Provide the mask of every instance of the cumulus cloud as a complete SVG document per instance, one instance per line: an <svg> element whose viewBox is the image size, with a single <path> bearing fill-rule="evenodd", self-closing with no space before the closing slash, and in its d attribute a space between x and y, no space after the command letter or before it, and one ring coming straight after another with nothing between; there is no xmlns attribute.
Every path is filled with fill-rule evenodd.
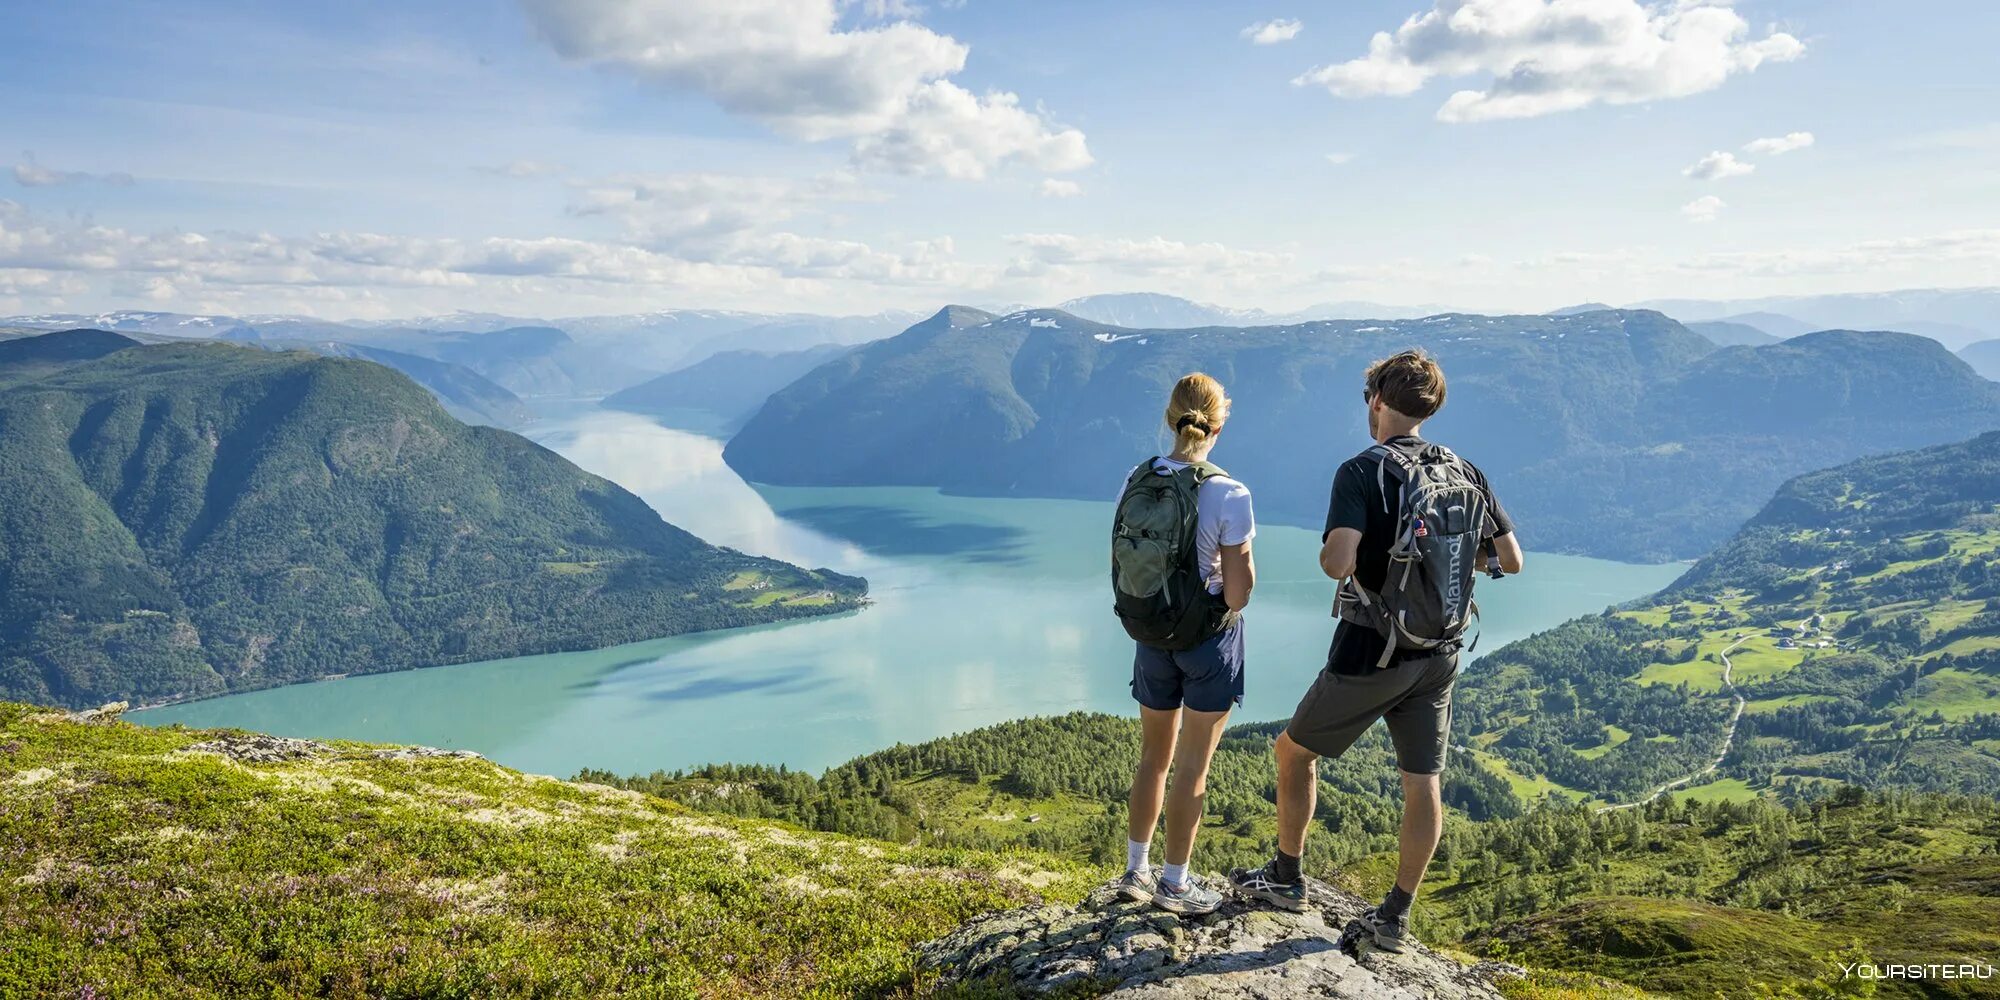
<svg viewBox="0 0 2000 1000"><path fill-rule="evenodd" d="M58 170L42 166L31 151L23 154L23 162L15 164L11 170L16 183L24 187L45 187L94 182L117 186L130 186L135 182L133 176L125 172L99 173Z"/></svg>
<svg viewBox="0 0 2000 1000"><path fill-rule="evenodd" d="M1761 138L1749 142L1743 147L1746 152L1753 154L1775 156L1812 146L1815 140L1812 132L1802 131L1794 131L1781 136Z"/></svg>
<svg viewBox="0 0 2000 1000"><path fill-rule="evenodd" d="M1733 154L1725 151L1713 151L1683 170L1684 175L1697 180L1712 180L1749 174L1755 170L1755 164L1738 160Z"/></svg>
<svg viewBox="0 0 2000 1000"><path fill-rule="evenodd" d="M1302 21L1295 19L1272 19L1251 24L1241 30L1241 36L1258 45L1272 45L1292 40L1299 35L1303 28Z"/></svg>
<svg viewBox="0 0 2000 1000"><path fill-rule="evenodd" d="M676 173L672 174L622 174L573 182L569 213L576 216L603 216L619 222L625 238L654 249L703 258L716 257L741 235L783 224L835 204L877 200L882 196L866 188L853 174L839 173L804 179L712 173Z"/></svg>
<svg viewBox="0 0 2000 1000"><path fill-rule="evenodd" d="M1092 162L1082 132L1052 124L1042 112L1023 107L1018 96L1001 90L978 95L948 80L963 69L969 50L963 43L906 19L860 27L840 23L845 5L832 0L521 0L539 33L564 58L620 69L667 86L702 94L728 112L762 121L783 134L807 140L853 139L858 163L903 172L975 179L1002 165L1016 163L1051 172L1077 169ZM902 8L882 7L878 13L903 18Z"/></svg>
<svg viewBox="0 0 2000 1000"><path fill-rule="evenodd" d="M1684 0L1648 5L1635 0L1436 0L1433 9L1409 18L1393 32L1375 33L1364 56L1310 70L1293 81L1298 85L1317 84L1339 97L1407 96L1437 77L1490 76L1484 88L1455 91L1436 113L1441 121L1458 122L1532 117L1599 104L1626 104L1686 96L1718 88L1732 75L1752 71L1766 62L1785 62L1803 56L1805 45L1792 35L1774 30L1753 39L1749 24L1724 1Z"/></svg>
<svg viewBox="0 0 2000 1000"><path fill-rule="evenodd" d="M65 275L109 281L120 296L214 302L297 298L305 290L319 289L374 296L396 291L438 290L463 301L497 290L544 299L568 294L645 296L665 293L708 302L785 295L806 287L824 296L827 282L861 282L872 288L895 284L955 289L982 282L986 276L957 259L950 240L921 241L896 250L877 249L861 243L784 233L748 233L718 244L708 260L637 245L567 238L432 238L357 232L333 232L291 237L260 233L170 231L150 233L38 217L16 203L0 200L0 273L10 294L64 287Z"/></svg>
<svg viewBox="0 0 2000 1000"><path fill-rule="evenodd" d="M1074 197L1082 194L1082 188L1077 182L1052 178L1044 178L1039 187L1039 192L1043 197L1064 198Z"/></svg>
<svg viewBox="0 0 2000 1000"><path fill-rule="evenodd" d="M1690 221L1700 223L1713 222L1727 205L1722 199L1714 195L1705 195L1682 205L1681 214Z"/></svg>

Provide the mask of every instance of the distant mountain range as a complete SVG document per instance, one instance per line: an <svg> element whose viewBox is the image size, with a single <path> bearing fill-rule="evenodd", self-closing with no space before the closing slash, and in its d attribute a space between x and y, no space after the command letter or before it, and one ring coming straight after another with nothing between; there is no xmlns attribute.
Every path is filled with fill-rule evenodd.
<svg viewBox="0 0 2000 1000"><path fill-rule="evenodd" d="M85 328L186 339L224 339L243 343L345 345L447 362L466 368L520 396L599 397L688 366L727 349L785 353L827 344L851 345L893 335L922 317L918 313L887 312L865 316L832 317L790 313L753 313L710 310L669 310L652 313L574 317L545 320L471 312L402 320L340 322L300 316L267 315L238 317L130 310L90 314L41 314L0 319L0 328L55 330Z"/></svg>
<svg viewBox="0 0 2000 1000"><path fill-rule="evenodd" d="M1990 379L2000 380L2000 338L1973 343L1956 352L1980 374Z"/></svg>
<svg viewBox="0 0 2000 1000"><path fill-rule="evenodd" d="M831 343L802 350L775 353L737 350L720 352L688 367L617 392L601 401L605 407L650 415L666 425L728 435L745 423L772 394L829 360L852 348Z"/></svg>
<svg viewBox="0 0 2000 1000"><path fill-rule="evenodd" d="M1146 329L1181 329L1220 326L1283 325L1329 319L1406 319L1446 312L1442 306L1397 306L1355 301L1321 303L1295 312L1275 313L1257 309L1236 309L1200 303L1175 296L1156 293L1117 293L1081 297L1061 303L1058 309L1078 317L1109 325Z"/></svg>
<svg viewBox="0 0 2000 1000"><path fill-rule="evenodd" d="M1636 303L1631 307L1655 309L1684 322L1722 319L1745 323L1780 337L1821 329L1895 330L1930 337L1954 350L1979 340L2000 338L2000 288L1970 288L1966 289L1915 289L1887 292L1773 297L1739 300L1662 299Z"/></svg>
<svg viewBox="0 0 2000 1000"><path fill-rule="evenodd" d="M207 695L321 677L596 646L852 608L863 594L863 581L714 547L667 523L640 499L516 434L458 423L410 379L380 364L295 351L272 352L213 342L142 346L110 331L78 331L0 342L0 698L85 707L116 699L151 701Z"/></svg>
<svg viewBox="0 0 2000 1000"><path fill-rule="evenodd" d="M1140 330L1108 326L1050 309L1001 316L952 306L896 337L847 352L773 395L724 450L729 463L752 481L801 485L928 484L971 494L1099 498L1130 464L1169 445L1160 416L1167 386L1185 371L1204 370L1221 378L1237 402L1216 460L1251 484L1266 520L1318 525L1333 467L1368 443L1358 391L1369 360L1414 344L1438 353L1451 377L1451 401L1429 432L1485 467L1532 548L1632 559L1686 558L1723 541L1789 475L1867 454L1949 440L2000 426L2000 388L1929 339L1897 333L1822 332L1760 347L1719 347L1655 311L1605 311L1562 316L1435 316L1415 321L1333 321L1277 327Z"/></svg>

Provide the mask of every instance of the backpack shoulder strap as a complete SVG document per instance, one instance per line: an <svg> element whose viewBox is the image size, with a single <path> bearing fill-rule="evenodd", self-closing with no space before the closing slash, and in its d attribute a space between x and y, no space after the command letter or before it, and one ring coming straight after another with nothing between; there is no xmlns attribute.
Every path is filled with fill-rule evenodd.
<svg viewBox="0 0 2000 1000"><path fill-rule="evenodd" d="M1137 482L1141 481L1142 477L1150 474L1154 471L1155 463L1159 460L1158 456L1153 456L1139 464L1128 476L1125 484L1128 489Z"/></svg>
<svg viewBox="0 0 2000 1000"><path fill-rule="evenodd" d="M1190 464L1187 468L1193 472L1197 485L1211 478L1229 476L1226 471L1210 462L1204 461Z"/></svg>
<svg viewBox="0 0 2000 1000"><path fill-rule="evenodd" d="M1387 479L1393 475L1399 485L1406 484L1411 480L1416 464L1415 458L1405 449L1377 443L1361 454L1376 458L1378 493L1382 498L1385 513L1395 513L1390 507L1387 495Z"/></svg>

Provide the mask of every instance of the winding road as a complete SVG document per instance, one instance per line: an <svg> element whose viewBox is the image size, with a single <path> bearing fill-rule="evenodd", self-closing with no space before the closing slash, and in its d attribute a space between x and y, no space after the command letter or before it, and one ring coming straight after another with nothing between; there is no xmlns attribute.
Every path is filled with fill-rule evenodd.
<svg viewBox="0 0 2000 1000"><path fill-rule="evenodd" d="M1638 807L1657 799L1674 789L1687 785L1714 772L1730 752L1740 718L1746 707L1746 701L1733 683L1733 665L1728 655L1748 640L1746 636L1740 636L1720 654L1723 669L1722 678L1726 688L1734 699L1735 705L1724 731L1724 741L1720 752L1715 759L1697 771L1656 787L1644 797L1631 802L1598 807L1598 813Z"/></svg>

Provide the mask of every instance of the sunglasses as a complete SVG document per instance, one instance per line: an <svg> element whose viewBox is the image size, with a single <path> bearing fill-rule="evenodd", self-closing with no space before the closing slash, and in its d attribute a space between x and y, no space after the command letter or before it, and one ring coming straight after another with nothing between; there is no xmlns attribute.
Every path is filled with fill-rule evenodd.
<svg viewBox="0 0 2000 1000"><path fill-rule="evenodd" d="M1364 404L1371 405L1375 394L1374 390L1368 388L1364 388L1363 395Z"/></svg>

